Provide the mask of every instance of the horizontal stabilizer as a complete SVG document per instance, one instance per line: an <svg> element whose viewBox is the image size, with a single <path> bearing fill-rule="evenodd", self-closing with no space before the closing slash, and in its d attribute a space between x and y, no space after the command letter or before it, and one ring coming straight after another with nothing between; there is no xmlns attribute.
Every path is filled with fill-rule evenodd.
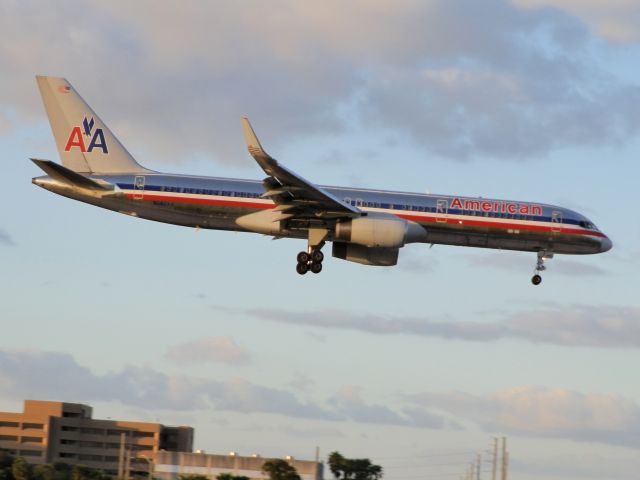
<svg viewBox="0 0 640 480"><path fill-rule="evenodd" d="M97 190L106 191L113 190L113 186L103 185L61 165L52 161L35 159L30 159L48 175L54 179L72 186L93 190Z"/></svg>

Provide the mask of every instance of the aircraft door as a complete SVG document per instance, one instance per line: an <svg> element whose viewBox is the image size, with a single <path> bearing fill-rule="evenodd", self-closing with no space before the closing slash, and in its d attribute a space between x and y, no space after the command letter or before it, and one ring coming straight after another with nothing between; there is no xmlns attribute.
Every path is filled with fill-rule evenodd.
<svg viewBox="0 0 640 480"><path fill-rule="evenodd" d="M134 189L134 199L139 200L143 199L144 195L145 183L145 177L143 176L136 176L135 178Z"/></svg>
<svg viewBox="0 0 640 480"><path fill-rule="evenodd" d="M436 222L443 223L447 223L448 209L448 199L437 199L436 208Z"/></svg>
<svg viewBox="0 0 640 480"><path fill-rule="evenodd" d="M552 231L555 232L560 232L561 230L562 222L563 224L562 212L558 211L553 211L551 220L552 222Z"/></svg>

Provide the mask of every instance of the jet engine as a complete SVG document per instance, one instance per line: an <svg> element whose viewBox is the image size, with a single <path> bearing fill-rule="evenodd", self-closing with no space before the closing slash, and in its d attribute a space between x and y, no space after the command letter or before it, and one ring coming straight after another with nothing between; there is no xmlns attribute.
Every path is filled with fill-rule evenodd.
<svg viewBox="0 0 640 480"><path fill-rule="evenodd" d="M408 243L426 240L426 230L416 223L404 220L391 215L378 215L357 218L337 223L335 230L334 241L356 244L367 247L399 248Z"/></svg>
<svg viewBox="0 0 640 480"><path fill-rule="evenodd" d="M368 247L361 245L350 243L338 242L334 242L332 248L332 256L341 259L360 264L372 266L393 266L397 264L399 252L399 248L387 247Z"/></svg>

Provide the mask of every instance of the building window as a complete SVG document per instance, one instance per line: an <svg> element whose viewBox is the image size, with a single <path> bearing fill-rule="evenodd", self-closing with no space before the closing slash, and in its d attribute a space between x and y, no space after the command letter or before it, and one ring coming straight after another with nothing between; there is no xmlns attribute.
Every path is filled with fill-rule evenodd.
<svg viewBox="0 0 640 480"><path fill-rule="evenodd" d="M134 438L153 438L154 436L154 432L147 432L139 431L135 431L133 434Z"/></svg>
<svg viewBox="0 0 640 480"><path fill-rule="evenodd" d="M77 441L75 440L65 439L61 439L60 443L63 445L76 445L77 443Z"/></svg>
<svg viewBox="0 0 640 480"><path fill-rule="evenodd" d="M61 452L59 454L60 459L61 458L76 458L76 454L75 453Z"/></svg>
<svg viewBox="0 0 640 480"><path fill-rule="evenodd" d="M8 441L17 442L18 440L18 436L10 435L0 435L0 441Z"/></svg>
<svg viewBox="0 0 640 480"><path fill-rule="evenodd" d="M28 429L43 430L44 426L43 424L39 423L23 423L22 428L24 429Z"/></svg>
<svg viewBox="0 0 640 480"><path fill-rule="evenodd" d="M0 421L0 427L16 428L20 426L19 425L17 422L4 421Z"/></svg>
<svg viewBox="0 0 640 480"><path fill-rule="evenodd" d="M80 418L81 416L81 414L80 413L72 412L63 412L63 417L70 418Z"/></svg>
<svg viewBox="0 0 640 480"><path fill-rule="evenodd" d="M79 429L76 427L66 426L62 426L62 431L69 432L77 432Z"/></svg>
<svg viewBox="0 0 640 480"><path fill-rule="evenodd" d="M38 457L42 456L42 453L44 452L33 450L20 450L20 454L21 456Z"/></svg>
<svg viewBox="0 0 640 480"><path fill-rule="evenodd" d="M79 455L79 459L81 460L90 461L102 461L102 456L98 455Z"/></svg>
<svg viewBox="0 0 640 480"><path fill-rule="evenodd" d="M43 438L41 437L36 437L24 436L21 438L21 442L24 443L39 443L39 444L43 443Z"/></svg>
<svg viewBox="0 0 640 480"><path fill-rule="evenodd" d="M139 452L140 451L145 451L150 450L153 448L151 446L139 445L130 445L130 447L129 447L131 451L135 451Z"/></svg>
<svg viewBox="0 0 640 480"><path fill-rule="evenodd" d="M82 441L78 443L81 448L100 448L100 449L104 448L104 444L102 442L88 441Z"/></svg>
<svg viewBox="0 0 640 480"><path fill-rule="evenodd" d="M106 432L102 429L96 428L81 428L80 431L83 434L100 435L104 435L105 433Z"/></svg>

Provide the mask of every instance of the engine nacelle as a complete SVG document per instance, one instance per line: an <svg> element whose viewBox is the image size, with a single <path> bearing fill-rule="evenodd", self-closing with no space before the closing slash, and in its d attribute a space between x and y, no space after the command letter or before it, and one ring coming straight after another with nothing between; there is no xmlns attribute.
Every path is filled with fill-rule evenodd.
<svg viewBox="0 0 640 480"><path fill-rule="evenodd" d="M361 217L337 223L334 237L334 241L345 242L356 244L368 247L400 248L406 243L422 241L426 239L426 230L416 223L407 221L390 215L371 216Z"/></svg>
<svg viewBox="0 0 640 480"><path fill-rule="evenodd" d="M332 248L332 256L341 259L360 264L372 266L393 266L397 264L399 252L399 248L379 247L368 247L352 243L334 242Z"/></svg>

